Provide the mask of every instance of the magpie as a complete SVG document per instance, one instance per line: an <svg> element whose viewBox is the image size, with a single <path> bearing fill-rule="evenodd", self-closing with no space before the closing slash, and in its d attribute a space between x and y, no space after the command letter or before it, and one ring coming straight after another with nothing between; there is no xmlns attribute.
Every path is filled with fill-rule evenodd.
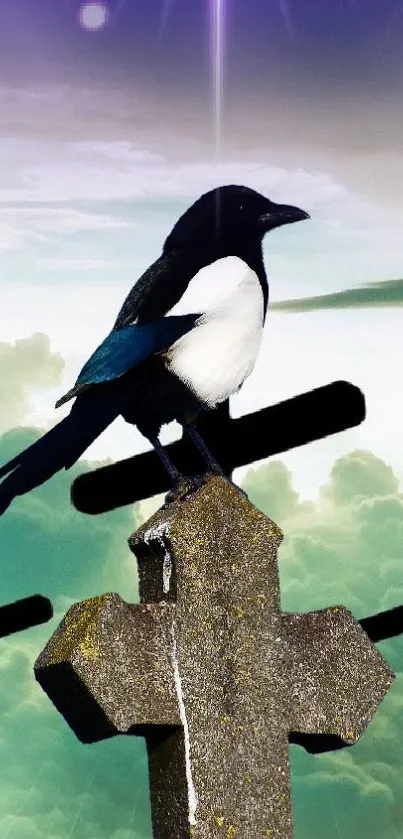
<svg viewBox="0 0 403 839"><path fill-rule="evenodd" d="M84 365L73 388L58 400L56 408L74 398L70 413L28 448L0 468L0 516L15 497L24 494L45 482L59 470L70 468L101 433L119 416L136 427L149 440L165 466L177 497L190 486L168 456L159 440L161 426L177 420L199 449L210 471L224 474L194 426L200 411L212 409L238 390L253 369L260 345L268 304L268 284L263 260L262 241L266 233L285 224L309 218L308 213L294 206L277 204L247 186L227 185L205 192L178 220L165 241L161 255L140 277L127 296L111 331ZM214 302L201 306L196 304L206 291L213 292Z"/></svg>

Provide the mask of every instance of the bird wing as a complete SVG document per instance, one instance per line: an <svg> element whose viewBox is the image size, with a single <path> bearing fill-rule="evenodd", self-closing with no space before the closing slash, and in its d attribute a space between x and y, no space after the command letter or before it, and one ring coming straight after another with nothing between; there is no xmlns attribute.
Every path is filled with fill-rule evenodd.
<svg viewBox="0 0 403 839"><path fill-rule="evenodd" d="M148 357L169 347L182 336L191 330L200 316L198 313L178 316L169 316L142 325L132 324L119 329L112 330L106 338L98 347L84 365L73 388L56 402L56 408L94 385L110 382L122 376Z"/></svg>
<svg viewBox="0 0 403 839"><path fill-rule="evenodd" d="M188 285L200 266L196 264L188 253L176 252L168 254L164 254L151 265L137 281L125 299L114 325L114 329L118 329L135 322L143 323L158 320L168 313L179 300L186 290Z"/></svg>

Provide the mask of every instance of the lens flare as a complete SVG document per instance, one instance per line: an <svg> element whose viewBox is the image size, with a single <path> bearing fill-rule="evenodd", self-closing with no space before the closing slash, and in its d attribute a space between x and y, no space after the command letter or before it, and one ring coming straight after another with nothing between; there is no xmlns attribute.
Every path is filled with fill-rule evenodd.
<svg viewBox="0 0 403 839"><path fill-rule="evenodd" d="M88 31L98 31L103 29L109 21L109 11L108 4L104 2L86 2L79 8L78 18L80 26Z"/></svg>

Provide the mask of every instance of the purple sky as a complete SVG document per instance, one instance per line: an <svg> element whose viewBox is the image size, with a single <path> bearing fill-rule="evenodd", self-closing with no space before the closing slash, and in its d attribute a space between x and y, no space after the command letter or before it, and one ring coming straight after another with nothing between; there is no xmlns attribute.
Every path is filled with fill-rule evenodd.
<svg viewBox="0 0 403 839"><path fill-rule="evenodd" d="M145 3L134 0L109 0L110 22L102 33L86 34L76 25L79 0L0 0L0 67L3 80L27 78L44 80L50 76L64 80L96 74L132 79L135 72L142 77L151 73L156 83L171 92L174 84L204 91L208 72L208 36L209 0L149 0ZM345 88L384 90L389 93L400 89L402 64L403 6L396 0L272 0L227 0L227 33L229 46L228 81L244 88L252 84L255 89L283 90L292 86L310 96L327 86L335 91ZM158 37L163 16L166 20L162 38Z"/></svg>
<svg viewBox="0 0 403 839"><path fill-rule="evenodd" d="M110 0L110 22L103 32L89 33L78 26L79 0L0 0L0 280L7 284L10 309L0 318L2 340L14 340L16 334L31 334L33 326L49 334L71 366L65 369L69 381L107 329L130 284L160 252L161 244L180 212L204 191L220 183L245 183L277 200L300 205L312 214L312 221L287 237L285 230L266 242L272 298L324 295L359 284L401 278L403 151L403 114L401 103L403 5L395 0L247 0L226 0L226 57L221 155L216 161L211 70L210 0ZM86 295L93 282L100 283L99 320L88 325L83 304L84 325L73 334L64 314L70 286ZM264 397L270 354L269 345L246 398L254 409ZM285 393L275 392L280 400L302 384L290 366L292 381L278 380ZM316 378L306 385L318 385L325 374L317 369L314 333L311 368ZM23 314L17 280L32 291ZM38 284L51 282L44 307L39 301ZM339 364L339 321L335 318L333 348ZM47 421L55 400L50 394L40 421ZM361 315L357 314L350 340L354 345ZM350 370L353 349L343 340ZM61 312L62 323L56 326L56 312ZM359 347L357 365L364 357Z"/></svg>
<svg viewBox="0 0 403 839"><path fill-rule="evenodd" d="M311 213L311 221L292 230L283 228L265 239L265 260L273 300L324 295L402 276L403 112L401 105L403 0L227 0L225 81L221 160L215 158L208 0L110 0L110 22L104 32L88 33L77 26L79 0L0 0L0 432L6 431L2 462L21 449L21 424L48 427L63 415L54 412L55 401L72 386L83 364L110 329L132 283L161 252L162 243L180 213L206 189L228 181L251 185L275 200L298 204ZM284 608L316 608L329 603L345 603L360 617L401 603L402 501L392 469L403 482L401 361L402 355L401 309L382 308L270 313L256 369L232 404L233 416L244 414L334 380L349 379L365 391L368 418L361 426L281 456L293 478L278 463L260 483L269 515L285 510L289 553L282 556ZM127 737L82 750L41 695L34 703L31 667L42 644L31 634L5 642L1 673L0 770L5 766L0 803L0 836L96 837L151 836L141 820L141 798L146 802L147 774ZM69 474L48 485L36 498L29 494L2 522L1 553L12 560L1 564L0 579L4 602L42 589L55 600L58 621L73 600L112 590L130 600L134 561L127 554L127 535L135 524L124 518L75 521L67 507ZM356 752L307 758L303 771L294 764L293 790L298 837L401 839L402 699L401 679ZM148 447L144 439L123 421L112 426L87 453L90 459L123 459ZM320 499L312 505L299 504L296 492L304 499ZM164 428L164 442L179 431ZM401 669L398 645L393 665Z"/></svg>
<svg viewBox="0 0 403 839"><path fill-rule="evenodd" d="M275 157L278 164L322 167L354 189L383 192L391 202L396 194L396 180L403 178L401 160L394 160L403 147L403 117L401 107L401 83L403 67L403 4L396 0L251 0L226 0L226 56L223 113L223 153L243 159ZM109 0L109 24L102 32L88 33L77 25L80 0L0 0L0 86L69 85L77 91L85 88L112 102L108 132L129 140L147 133L149 148L164 147L164 154L184 160L211 155L214 132L210 31L211 0ZM98 123L95 103L85 115L93 127ZM11 111L2 120L2 136L13 136L6 127ZM372 160L372 156L387 155L388 161ZM38 104L38 127L41 122Z"/></svg>
<svg viewBox="0 0 403 839"><path fill-rule="evenodd" d="M230 149L285 148L292 134L302 152L302 165L310 165L304 154L309 148L318 161L318 154L402 149L401 84L403 65L403 4L398 0L278 0L226 0L226 50L224 115L224 138ZM77 25L80 0L0 0L0 85L47 83L94 87L106 93L109 88L144 97L165 124L171 122L178 134L183 126L190 141L180 146L180 155L188 154L191 142L197 144L212 131L211 50L209 24L211 0L109 0L110 22L102 32L88 33Z"/></svg>

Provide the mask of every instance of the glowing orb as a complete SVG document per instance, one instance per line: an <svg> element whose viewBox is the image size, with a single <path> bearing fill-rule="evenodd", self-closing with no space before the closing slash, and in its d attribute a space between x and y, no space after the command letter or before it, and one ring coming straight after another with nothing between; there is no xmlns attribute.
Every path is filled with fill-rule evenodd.
<svg viewBox="0 0 403 839"><path fill-rule="evenodd" d="M107 3L103 2L87 2L82 5L79 10L79 24L85 29L91 31L96 31L104 28L108 21L109 11Z"/></svg>

